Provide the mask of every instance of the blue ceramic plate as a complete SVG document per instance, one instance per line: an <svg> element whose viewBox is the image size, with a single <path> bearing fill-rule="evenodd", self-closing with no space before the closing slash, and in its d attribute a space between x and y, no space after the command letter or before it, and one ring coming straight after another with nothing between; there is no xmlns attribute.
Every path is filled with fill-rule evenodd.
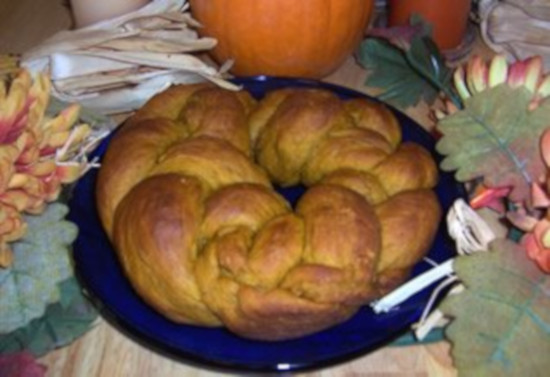
<svg viewBox="0 0 550 377"><path fill-rule="evenodd" d="M123 273L113 250L101 226L96 212L94 194L97 171L91 171L82 178L77 185L70 203L70 219L78 225L80 233L74 246L74 257L77 274L106 317L112 320L127 333L148 346L183 361L201 366L232 371L250 371L259 372L294 371L319 368L349 360L381 347L402 334L418 319L429 297L431 288L421 292L390 313L375 315L369 307L365 307L347 322L322 332L295 340L279 342L262 342L243 339L223 329L212 329L176 324L168 320L144 303L134 291ZM235 80L260 99L268 91L285 87L310 87L329 89L344 98L360 97L364 94L336 86L313 81L259 77ZM403 130L404 140L414 141L434 152L433 138L411 119L396 111ZM463 188L448 174L442 173L436 190L445 213L456 198L464 196ZM448 237L443 221L428 257L441 263L454 255L453 243ZM421 262L413 269L415 275L429 268L428 262ZM286 190L282 193L293 203L299 190ZM106 140L95 150L95 155L102 156L110 140Z"/></svg>

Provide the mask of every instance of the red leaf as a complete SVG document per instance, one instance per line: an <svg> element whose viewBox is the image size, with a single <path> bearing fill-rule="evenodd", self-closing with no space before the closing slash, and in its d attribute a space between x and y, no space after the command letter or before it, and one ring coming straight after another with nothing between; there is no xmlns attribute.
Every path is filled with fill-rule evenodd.
<svg viewBox="0 0 550 377"><path fill-rule="evenodd" d="M26 351L17 353L0 355L0 376L5 377L45 377L47 368L43 365L39 364L31 353Z"/></svg>
<svg viewBox="0 0 550 377"><path fill-rule="evenodd" d="M477 189L474 195L470 201L470 205L473 209L477 209L487 207L492 209L499 213L504 213L506 210L501 198L505 198L510 192L510 188L505 187L501 188L488 188L480 184L478 191Z"/></svg>

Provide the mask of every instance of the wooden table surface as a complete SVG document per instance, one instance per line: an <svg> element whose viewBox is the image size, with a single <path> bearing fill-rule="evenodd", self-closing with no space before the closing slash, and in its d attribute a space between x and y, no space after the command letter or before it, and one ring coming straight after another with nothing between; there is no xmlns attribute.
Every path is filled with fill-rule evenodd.
<svg viewBox="0 0 550 377"><path fill-rule="evenodd" d="M48 367L48 376L63 377L105 377L194 376L198 377L217 376L218 372L200 369L166 357L152 351L130 339L104 320L100 320L96 327L71 345L55 351L39 360ZM295 374L299 376L318 377L341 376L350 377L357 376L431 376L444 377L457 375L449 354L450 346L445 340L434 344L399 347L386 347L343 364L311 372ZM72 24L69 11L62 0L0 0L0 53L19 53L24 51L59 30L70 28ZM351 57L340 69L324 80L361 91L367 92L363 84L366 74ZM407 111L412 117L425 126L430 126L427 116L427 106L421 106Z"/></svg>

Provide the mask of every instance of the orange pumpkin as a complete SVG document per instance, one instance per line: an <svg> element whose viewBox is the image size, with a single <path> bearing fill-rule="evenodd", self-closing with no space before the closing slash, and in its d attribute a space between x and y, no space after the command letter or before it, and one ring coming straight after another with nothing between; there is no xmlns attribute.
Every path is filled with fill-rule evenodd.
<svg viewBox="0 0 550 377"><path fill-rule="evenodd" d="M319 78L327 75L339 67L358 45L372 13L374 0L190 0L192 14L204 27L198 30L202 35L216 38L219 42L212 52L214 57L220 64L232 58L235 62L231 72L237 75L264 75Z"/></svg>

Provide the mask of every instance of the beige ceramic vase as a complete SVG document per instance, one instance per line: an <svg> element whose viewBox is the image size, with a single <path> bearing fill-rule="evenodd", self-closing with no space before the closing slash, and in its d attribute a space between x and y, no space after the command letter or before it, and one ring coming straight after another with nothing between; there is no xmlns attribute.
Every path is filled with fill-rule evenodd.
<svg viewBox="0 0 550 377"><path fill-rule="evenodd" d="M150 2L152 0L70 0L76 28L81 28L100 21L116 17L138 9Z"/></svg>

